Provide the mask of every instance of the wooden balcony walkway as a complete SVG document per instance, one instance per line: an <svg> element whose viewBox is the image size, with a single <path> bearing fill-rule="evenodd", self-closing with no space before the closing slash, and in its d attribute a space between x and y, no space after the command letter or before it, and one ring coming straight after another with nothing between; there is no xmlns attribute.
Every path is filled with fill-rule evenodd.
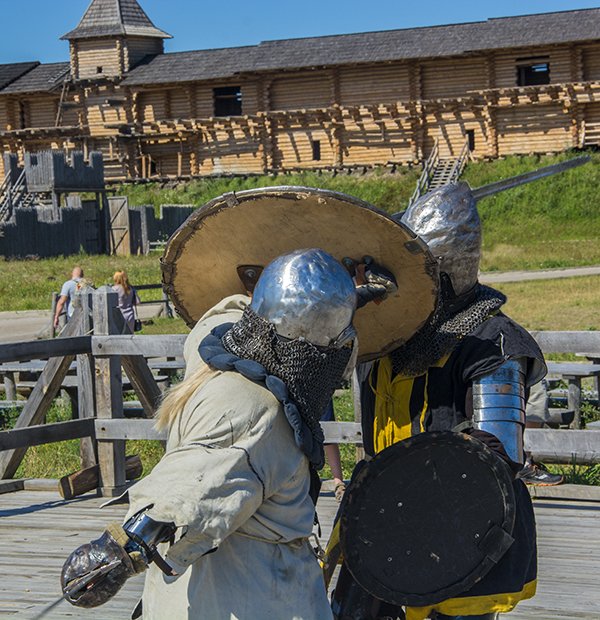
<svg viewBox="0 0 600 620"><path fill-rule="evenodd" d="M74 548L98 535L107 522L122 519L125 511L123 506L99 509L102 500L91 496L65 502L54 492L21 491L0 496L0 618L35 619L59 594L59 573L63 561ZM533 599L523 603L509 616L511 620L597 620L600 616L600 503L588 502L536 501L535 506L538 523L540 558L538 595ZM44 616L44 620L71 618L111 620L127 619L142 590L143 578L139 577L129 581L118 597L104 607L94 610L79 610L63 602ZM337 505L331 495L322 495L319 512L323 528L323 540L327 538Z"/></svg>

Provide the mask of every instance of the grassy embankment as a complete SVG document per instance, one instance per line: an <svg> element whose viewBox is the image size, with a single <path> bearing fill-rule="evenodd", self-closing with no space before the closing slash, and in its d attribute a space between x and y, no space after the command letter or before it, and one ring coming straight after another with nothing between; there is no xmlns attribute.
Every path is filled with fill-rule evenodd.
<svg viewBox="0 0 600 620"><path fill-rule="evenodd" d="M484 271L545 268L600 264L600 202L597 189L600 185L600 154L594 156L592 164L485 199L479 205L484 231L484 247L482 265ZM391 173L375 172L360 176L307 173L287 176L200 180L172 187L150 184L124 186L120 192L129 196L131 204L202 204L221 193L269 185L289 184L314 186L341 191L354 195L390 212L404 209L413 190L418 170ZM3 261L0 276L0 310L44 309L48 307L51 293L57 291L75 263L82 264L88 276L98 285L108 282L116 269L126 268L133 283L154 283L161 280L157 254L144 257L89 257L84 255L36 261ZM571 155L548 157L513 157L489 163L474 163L467 167L463 178L475 187L559 161ZM150 299L156 293L146 292L143 298Z"/></svg>
<svg viewBox="0 0 600 620"><path fill-rule="evenodd" d="M597 194L600 178L600 156L594 155L594 164L483 200L479 206L484 228L484 252L482 266L484 270L530 269L600 264L600 212ZM370 174L360 177L307 174L281 177L197 181L174 189L150 184L124 187L133 204L201 204L221 193L266 185L288 184L309 185L342 191L355 195L391 212L403 209L413 189L417 173L413 171L394 174ZM46 309L52 292L58 290L75 262L82 264L88 276L98 285L108 282L114 270L126 268L133 283L159 282L158 255L130 258L81 256L35 261L5 261L0 276L0 310ZM529 329L600 330L600 278L589 278L504 284L499 286L509 297L507 312ZM18 475L57 477L78 467L77 441L31 449ZM562 156L513 158L495 162L471 164L463 177L474 187L558 161ZM144 328L144 333L185 333L186 327L178 320L158 319ZM127 449L141 454L147 471L160 456L160 450L150 442L136 442ZM585 477L597 483L600 473L596 468L583 471L571 469L571 478ZM350 399L339 399L336 408L339 418L346 419L351 413ZM353 447L341 446L346 475L352 461ZM57 405L48 419L63 419L70 414L65 406ZM156 294L148 291L146 299Z"/></svg>

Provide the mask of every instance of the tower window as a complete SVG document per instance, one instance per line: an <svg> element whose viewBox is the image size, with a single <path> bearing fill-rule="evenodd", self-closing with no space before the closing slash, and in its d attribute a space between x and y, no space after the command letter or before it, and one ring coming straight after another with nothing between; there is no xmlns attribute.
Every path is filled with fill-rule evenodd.
<svg viewBox="0 0 600 620"><path fill-rule="evenodd" d="M232 86L230 87L221 87L213 89L214 105L214 115L218 117L227 116L240 116L242 113L242 94L240 86Z"/></svg>
<svg viewBox="0 0 600 620"><path fill-rule="evenodd" d="M517 62L517 86L545 85L550 83L550 66L547 59L533 58L535 59L519 59Z"/></svg>
<svg viewBox="0 0 600 620"><path fill-rule="evenodd" d="M103 72L103 67L101 66L97 66L96 69L96 73L98 74L102 74Z"/></svg>
<svg viewBox="0 0 600 620"><path fill-rule="evenodd" d="M319 140L313 140L311 141L312 153L312 157L313 161L320 161L321 159L321 141Z"/></svg>

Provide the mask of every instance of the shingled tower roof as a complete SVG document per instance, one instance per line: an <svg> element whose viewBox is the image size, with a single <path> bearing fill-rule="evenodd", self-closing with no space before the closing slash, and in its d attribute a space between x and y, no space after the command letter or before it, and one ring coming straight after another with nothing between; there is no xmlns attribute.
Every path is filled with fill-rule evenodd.
<svg viewBox="0 0 600 620"><path fill-rule="evenodd" d="M136 0L93 0L77 27L63 36L62 40L72 40L123 35L159 38L163 39L172 38L169 34L155 27L149 18Z"/></svg>

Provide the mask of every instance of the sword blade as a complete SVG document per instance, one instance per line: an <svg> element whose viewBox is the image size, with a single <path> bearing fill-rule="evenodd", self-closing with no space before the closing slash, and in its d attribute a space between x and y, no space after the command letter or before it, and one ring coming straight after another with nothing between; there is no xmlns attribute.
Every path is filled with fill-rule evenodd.
<svg viewBox="0 0 600 620"><path fill-rule="evenodd" d="M42 610L33 620L39 620L44 617L61 603L90 585L96 578L101 577L109 573L112 569L121 564L121 560L114 560L108 564L92 571L91 571L82 577L76 580L76 582L72 587L68 588L62 596Z"/></svg>
<svg viewBox="0 0 600 620"><path fill-rule="evenodd" d="M540 179L545 177L554 175L562 172L582 165L589 162L591 158L588 156L583 156L548 166L526 173L476 188L472 190L473 197L478 201L485 197L499 193Z"/></svg>

